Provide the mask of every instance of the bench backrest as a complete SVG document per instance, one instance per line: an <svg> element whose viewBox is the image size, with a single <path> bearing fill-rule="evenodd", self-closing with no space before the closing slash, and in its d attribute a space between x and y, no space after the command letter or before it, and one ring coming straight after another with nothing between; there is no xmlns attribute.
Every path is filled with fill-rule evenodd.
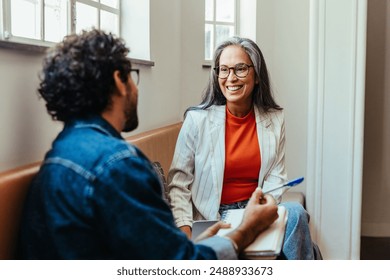
<svg viewBox="0 0 390 280"><path fill-rule="evenodd" d="M14 259L16 255L17 242L20 222L24 201L31 181L34 176L38 172L40 163L35 163L30 165L4 172L0 173L0 259Z"/></svg>
<svg viewBox="0 0 390 280"><path fill-rule="evenodd" d="M16 256L17 242L21 216L24 202L31 181L38 171L41 163L37 162L29 165L0 173L0 259L14 259ZM159 161L165 173L168 171L172 160L177 137L181 127L181 123L171 125L148 131L126 138L126 140L132 143L142 150L151 161Z"/></svg>
<svg viewBox="0 0 390 280"><path fill-rule="evenodd" d="M125 139L130 142L142 150L145 154L152 162L156 161L160 162L161 165L165 174L167 174L168 171L173 158L176 142L182 123L178 123L171 125L152 130L132 136Z"/></svg>

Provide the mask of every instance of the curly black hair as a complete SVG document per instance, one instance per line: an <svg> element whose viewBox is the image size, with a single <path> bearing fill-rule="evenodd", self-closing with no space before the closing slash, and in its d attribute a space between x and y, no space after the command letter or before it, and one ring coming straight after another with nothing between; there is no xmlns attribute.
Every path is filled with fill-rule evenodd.
<svg viewBox="0 0 390 280"><path fill-rule="evenodd" d="M108 34L102 31L94 29L90 31L83 31L78 35L69 35L60 43L50 51L44 60L42 73L40 78L41 82L38 91L45 101L48 112L54 120L66 122L72 119L80 118L92 115L100 114L111 105L111 95L113 94L115 85L113 75L114 71L119 70L122 82L126 82L131 69L131 63L127 55L129 51L122 39L116 37L110 33Z"/></svg>

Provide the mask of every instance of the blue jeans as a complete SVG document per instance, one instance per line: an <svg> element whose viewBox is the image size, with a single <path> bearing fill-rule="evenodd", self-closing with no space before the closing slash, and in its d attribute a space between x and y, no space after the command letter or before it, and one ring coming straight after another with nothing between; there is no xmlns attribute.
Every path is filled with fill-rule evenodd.
<svg viewBox="0 0 390 280"><path fill-rule="evenodd" d="M314 260L313 243L311 239L309 227L309 216L307 212L300 203L292 202L287 202L279 204L284 206L288 212L288 219L287 223L284 243L282 251L285 257L289 260ZM245 208L248 200L244 201L229 204L222 204L219 209L220 215L224 210L241 208Z"/></svg>

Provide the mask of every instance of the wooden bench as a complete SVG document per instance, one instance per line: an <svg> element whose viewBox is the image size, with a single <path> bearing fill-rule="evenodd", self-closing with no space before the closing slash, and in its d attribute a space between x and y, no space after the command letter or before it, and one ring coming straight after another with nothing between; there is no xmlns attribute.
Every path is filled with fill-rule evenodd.
<svg viewBox="0 0 390 280"><path fill-rule="evenodd" d="M14 259L16 255L17 241L20 221L24 202L31 180L39 170L40 162L32 164L0 173L0 259ZM126 140L139 147L152 162L159 162L166 176L167 175L173 156L177 137L181 127L181 123L178 123L130 136ZM284 196L283 201L290 200L294 200L304 204L302 193L296 194L289 192Z"/></svg>

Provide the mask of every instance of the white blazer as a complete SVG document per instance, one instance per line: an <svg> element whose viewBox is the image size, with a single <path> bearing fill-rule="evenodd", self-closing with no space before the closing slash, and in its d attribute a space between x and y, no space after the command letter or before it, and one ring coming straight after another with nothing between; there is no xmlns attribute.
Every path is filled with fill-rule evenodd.
<svg viewBox="0 0 390 280"><path fill-rule="evenodd" d="M168 176L167 192L176 224L180 227L185 225L192 226L193 220L214 219L219 219L219 209L221 197L225 163L225 130L226 106L218 106L214 105L205 110L191 110L187 114L177 140L174 156ZM259 174L258 184L265 192L274 184L283 182L287 180L287 174L285 168L285 132L284 115L282 110L275 110L265 113L255 108L256 125L261 156L261 168ZM285 190L278 190L272 194L278 202Z"/></svg>

